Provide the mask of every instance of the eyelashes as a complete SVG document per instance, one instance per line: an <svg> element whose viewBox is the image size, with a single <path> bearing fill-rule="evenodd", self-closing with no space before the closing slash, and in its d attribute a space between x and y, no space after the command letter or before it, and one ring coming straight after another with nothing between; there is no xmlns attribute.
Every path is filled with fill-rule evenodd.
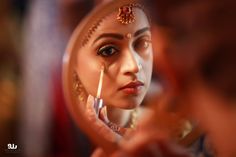
<svg viewBox="0 0 236 157"><path fill-rule="evenodd" d="M108 58L114 56L114 55L120 53L122 49L121 50L122 46L121 48L122 45L118 44L110 43L112 44L104 44L104 45L99 47L97 51L97 55L102 56L100 57ZM150 36L144 35L146 36L143 36L137 39L132 43L132 47L135 52L141 55L142 54L146 52L146 51L149 47L151 43L151 41Z"/></svg>
<svg viewBox="0 0 236 157"><path fill-rule="evenodd" d="M103 57L110 57L114 55L119 52L119 48L117 46L110 44L106 45L105 45L98 49L98 50L97 54Z"/></svg>

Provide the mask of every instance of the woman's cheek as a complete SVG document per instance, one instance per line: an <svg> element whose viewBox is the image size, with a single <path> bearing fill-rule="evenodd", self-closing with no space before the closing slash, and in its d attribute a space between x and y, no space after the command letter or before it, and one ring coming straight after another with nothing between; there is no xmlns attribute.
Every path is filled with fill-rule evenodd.
<svg viewBox="0 0 236 157"><path fill-rule="evenodd" d="M96 93L99 80L101 68L97 62L97 61L90 58L89 60L87 59L83 59L79 60L78 69L79 79L80 77L81 81L88 93L94 95L92 96L96 96Z"/></svg>

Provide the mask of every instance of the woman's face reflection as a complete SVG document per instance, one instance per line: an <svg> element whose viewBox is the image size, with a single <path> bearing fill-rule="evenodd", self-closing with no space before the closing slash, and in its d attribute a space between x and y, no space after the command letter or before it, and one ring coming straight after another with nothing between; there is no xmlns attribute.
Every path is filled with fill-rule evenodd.
<svg viewBox="0 0 236 157"><path fill-rule="evenodd" d="M126 25L120 23L117 19L117 12L115 11L103 19L91 36L86 44L78 50L76 70L81 82L88 93L95 96L96 95L100 72L101 66L105 64L105 72L103 80L103 85L101 94L101 98L103 98L105 105L117 107L125 109L130 109L140 105L146 93L150 83L152 70L152 52L150 28L148 20L144 12L138 8L133 8L135 18L135 22Z"/></svg>

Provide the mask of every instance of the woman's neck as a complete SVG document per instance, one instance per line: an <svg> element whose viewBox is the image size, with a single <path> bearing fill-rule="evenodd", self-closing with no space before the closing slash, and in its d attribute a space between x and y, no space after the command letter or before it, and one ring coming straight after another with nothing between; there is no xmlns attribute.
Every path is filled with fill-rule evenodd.
<svg viewBox="0 0 236 157"><path fill-rule="evenodd" d="M124 126L129 122L132 110L119 109L119 108L107 106L107 113L108 119L112 122L117 124L121 126Z"/></svg>

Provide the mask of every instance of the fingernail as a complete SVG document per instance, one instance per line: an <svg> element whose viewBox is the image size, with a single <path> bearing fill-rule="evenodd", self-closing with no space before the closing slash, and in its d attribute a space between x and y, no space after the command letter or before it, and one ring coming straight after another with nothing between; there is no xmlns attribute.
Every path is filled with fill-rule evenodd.
<svg viewBox="0 0 236 157"><path fill-rule="evenodd" d="M104 107L101 109L101 113L104 115L102 116L107 116L106 107Z"/></svg>
<svg viewBox="0 0 236 157"><path fill-rule="evenodd" d="M107 108L108 107L104 106L104 113L107 117Z"/></svg>
<svg viewBox="0 0 236 157"><path fill-rule="evenodd" d="M88 102L91 104L95 103L94 102L94 97L91 95L89 95L87 101Z"/></svg>

